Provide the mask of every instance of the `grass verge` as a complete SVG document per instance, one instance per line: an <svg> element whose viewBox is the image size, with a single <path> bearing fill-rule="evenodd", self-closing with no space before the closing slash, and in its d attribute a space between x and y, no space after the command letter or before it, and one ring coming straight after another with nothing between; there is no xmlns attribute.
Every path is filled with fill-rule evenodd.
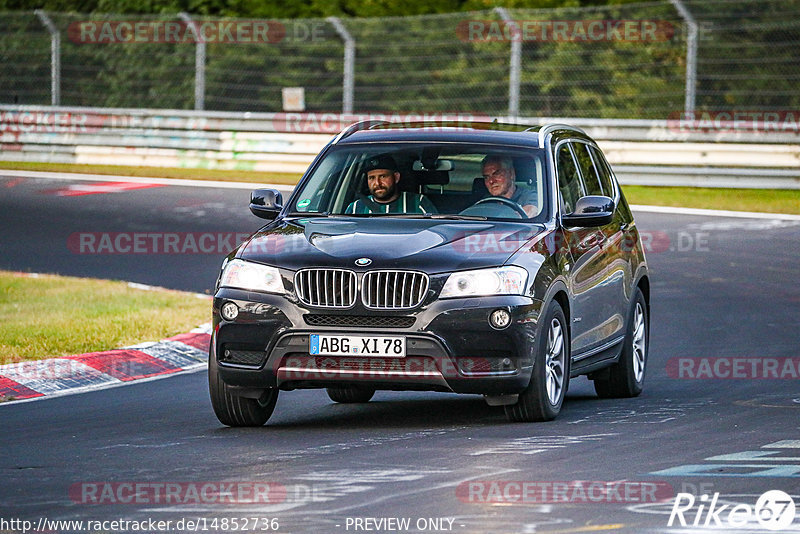
<svg viewBox="0 0 800 534"><path fill-rule="evenodd" d="M293 185L297 183L301 175L292 173L270 173L240 170L219 170L188 168L140 167L113 165L101 165L0 161L0 169L95 174L121 176L163 178L244 182L258 184L270 184Z"/></svg>
<svg viewBox="0 0 800 534"><path fill-rule="evenodd" d="M189 293L169 290L149 290L130 287L127 282L88 279L50 275L34 276L6 271L0 271L0 344L0 364L113 349L146 341L155 341L188 331L200 324L211 321L211 302Z"/></svg>
<svg viewBox="0 0 800 534"><path fill-rule="evenodd" d="M628 202L636 204L741 211L751 211L773 213L800 214L800 191L794 190L702 188L686 187L635 186L623 186ZM295 185L300 178L300 174L284 173L270 173L235 170L226 171L222 170L101 165L57 164L29 162L8 162L0 161L0 168L7 169L81 173L164 178L177 178L203 180L238 181L259 184Z"/></svg>
<svg viewBox="0 0 800 534"><path fill-rule="evenodd" d="M629 203L635 204L725 210L793 214L800 214L800 190L743 189L639 186L628 185L622 187Z"/></svg>

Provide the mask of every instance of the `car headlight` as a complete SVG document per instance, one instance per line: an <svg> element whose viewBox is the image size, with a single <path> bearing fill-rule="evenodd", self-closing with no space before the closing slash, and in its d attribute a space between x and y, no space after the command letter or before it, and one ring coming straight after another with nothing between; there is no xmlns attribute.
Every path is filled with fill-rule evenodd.
<svg viewBox="0 0 800 534"><path fill-rule="evenodd" d="M220 287L226 287L235 288L272 293L284 293L284 288L281 276L279 270L273 267L263 265L236 259L228 262L224 268L220 280Z"/></svg>
<svg viewBox="0 0 800 534"><path fill-rule="evenodd" d="M527 281L528 274L526 270L517 266L507 266L498 268L467 271L454 273L449 276L439 297L441 298L500 295L523 295Z"/></svg>

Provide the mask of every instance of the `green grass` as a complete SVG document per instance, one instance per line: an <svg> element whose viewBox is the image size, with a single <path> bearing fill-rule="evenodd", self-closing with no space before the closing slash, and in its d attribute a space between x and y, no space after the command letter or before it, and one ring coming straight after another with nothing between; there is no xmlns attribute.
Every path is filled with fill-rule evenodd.
<svg viewBox="0 0 800 534"><path fill-rule="evenodd" d="M800 190L744 189L638 186L623 186L628 202L636 204L742 211L752 211L774 213L800 214ZM59 164L26 162L0 162L0 168L8 169L82 173L165 178L174 178L247 182L257 184L270 184L293 185L300 179L300 174L255 172L238 170L226 171L221 170L101 165Z"/></svg>
<svg viewBox="0 0 800 534"><path fill-rule="evenodd" d="M792 214L800 214L800 190L742 189L675 187L634 186L629 185L622 188L629 203L634 204L726 210Z"/></svg>
<svg viewBox="0 0 800 534"><path fill-rule="evenodd" d="M302 174L286 173L272 173L238 170L221 170L155 167L143 167L112 165L71 164L57 163L19 162L0 161L0 169L94 174L124 176L226 181L232 181L254 183L293 185L297 183Z"/></svg>
<svg viewBox="0 0 800 534"><path fill-rule="evenodd" d="M149 290L132 288L125 282L42 275L37 277L0 270L0 357L0 364L114 349L146 341L156 341L191 329L211 320L211 302L189 293L167 290Z"/></svg>

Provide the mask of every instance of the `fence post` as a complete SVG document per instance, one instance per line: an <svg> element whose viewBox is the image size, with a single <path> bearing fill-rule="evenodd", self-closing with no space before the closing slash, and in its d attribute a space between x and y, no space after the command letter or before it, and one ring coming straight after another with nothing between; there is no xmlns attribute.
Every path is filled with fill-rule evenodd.
<svg viewBox="0 0 800 534"><path fill-rule="evenodd" d="M196 37L195 74L194 110L204 110L205 84L206 43L203 39L198 27L189 14L185 12L180 12L178 17L193 28L193 32Z"/></svg>
<svg viewBox="0 0 800 534"><path fill-rule="evenodd" d="M343 97L342 114L353 113L354 91L355 44L355 41L342 23L340 19L336 17L329 17L325 20L332 24L337 33L342 39L344 43L343 89Z"/></svg>
<svg viewBox="0 0 800 534"><path fill-rule="evenodd" d="M686 70L685 113L689 118L693 118L695 109L696 99L696 65L698 49L698 26L694 18L691 13L680 0L670 0L680 15L686 22L688 28Z"/></svg>
<svg viewBox="0 0 800 534"><path fill-rule="evenodd" d="M509 117L514 118L519 116L520 87L521 79L521 60L522 38L521 31L517 24L513 20L506 8L496 7L494 9L505 23L510 27L510 34L512 35L510 55L508 113Z"/></svg>
<svg viewBox="0 0 800 534"><path fill-rule="evenodd" d="M55 25L44 10L34 10L36 15L47 29L51 37L51 105L56 106L60 105L61 66L60 68L61 43L60 34Z"/></svg>

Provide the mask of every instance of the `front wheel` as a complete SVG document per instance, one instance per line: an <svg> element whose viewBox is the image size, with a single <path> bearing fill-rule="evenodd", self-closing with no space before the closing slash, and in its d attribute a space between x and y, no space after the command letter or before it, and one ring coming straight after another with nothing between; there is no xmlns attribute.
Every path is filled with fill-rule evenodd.
<svg viewBox="0 0 800 534"><path fill-rule="evenodd" d="M219 421L226 426L237 427L255 427L264 425L273 413L278 397L278 388L266 388L258 399L241 397L231 394L229 387L220 379L216 364L209 362L209 387L212 406Z"/></svg>
<svg viewBox="0 0 800 534"><path fill-rule="evenodd" d="M569 352L570 343L566 320L561 306L555 301L550 302L538 335L536 355L530 383L519 396L517 403L505 406L505 412L508 419L514 422L549 421L555 418L560 412L568 385L569 377Z"/></svg>
<svg viewBox="0 0 800 534"><path fill-rule="evenodd" d="M601 398L621 398L636 397L642 392L645 374L649 343L649 321L646 303L641 291L637 286L633 298L633 304L628 323L627 331L622 352L619 361L608 369L608 374L603 377L594 380L594 386L597 393Z"/></svg>

